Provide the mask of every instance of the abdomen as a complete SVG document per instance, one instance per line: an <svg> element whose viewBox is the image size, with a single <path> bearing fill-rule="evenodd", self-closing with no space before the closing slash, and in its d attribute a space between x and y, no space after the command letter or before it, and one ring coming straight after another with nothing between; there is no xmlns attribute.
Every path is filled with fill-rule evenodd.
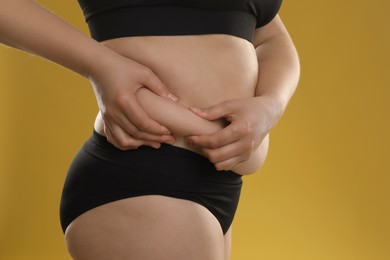
<svg viewBox="0 0 390 260"><path fill-rule="evenodd" d="M138 92L140 103L151 117L171 130L176 139L175 145L191 150L183 140L182 136L193 135L211 134L223 128L223 121L212 122L201 119L186 109L190 106L201 107L207 107L227 100L254 96L258 73L258 67L256 53L252 44L246 40L237 37L225 35L201 35L199 36L155 36L122 38L107 41L102 43L115 51L148 67L163 81L170 91L179 98L179 104L170 103L145 91ZM263 162L268 148L268 140L261 145L262 154L255 154L252 162ZM98 125L102 125L101 119L97 119Z"/></svg>
<svg viewBox="0 0 390 260"><path fill-rule="evenodd" d="M257 81L258 70L256 54L253 45L245 39L226 35L201 35L199 36L155 36L122 38L107 41L103 43L117 52L138 62L152 69L174 94L178 96L183 104L204 107L234 98L247 97L253 96Z"/></svg>

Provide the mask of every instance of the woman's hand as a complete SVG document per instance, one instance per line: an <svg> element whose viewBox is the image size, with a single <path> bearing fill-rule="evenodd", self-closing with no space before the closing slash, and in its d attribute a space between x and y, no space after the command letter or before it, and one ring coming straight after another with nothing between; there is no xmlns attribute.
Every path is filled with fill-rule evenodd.
<svg viewBox="0 0 390 260"><path fill-rule="evenodd" d="M223 118L231 123L217 133L210 135L196 136L192 136L185 138L189 145L201 150L215 166L219 170L229 170L233 168L250 157L251 153L255 151L259 146L263 139L274 125L281 115L275 103L271 98L264 96L230 100L204 109L194 108L190 108L194 113L203 118L209 120L214 120Z"/></svg>
<svg viewBox="0 0 390 260"><path fill-rule="evenodd" d="M249 158L250 154L256 149L270 130L277 122L283 113L297 86L299 78L300 68L298 55L291 39L279 16L276 16L269 24L256 30L253 41L256 51L259 68L258 80L253 98L239 99L227 101L199 111L192 109L194 113L208 120L214 120L220 118L224 118L232 123L229 126L212 135L194 136L186 138L190 145L201 148L210 161L214 163L217 169L230 169Z"/></svg>
<svg viewBox="0 0 390 260"><path fill-rule="evenodd" d="M108 140L110 142L118 148L123 150L128 149L135 149L142 145L147 145L155 148L159 148L161 143L173 143L174 139L169 130L149 117L139 104L135 95L140 88L145 87L158 95L174 101L178 99L168 91L166 87L150 69L135 61L122 56L112 51L109 51L96 57L91 64L88 77L92 83L98 103L100 111L104 120L104 130Z"/></svg>

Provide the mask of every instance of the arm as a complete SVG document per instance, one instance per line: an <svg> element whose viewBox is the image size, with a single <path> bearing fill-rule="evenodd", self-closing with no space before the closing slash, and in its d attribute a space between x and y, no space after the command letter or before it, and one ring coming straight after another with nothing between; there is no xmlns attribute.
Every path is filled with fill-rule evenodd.
<svg viewBox="0 0 390 260"><path fill-rule="evenodd" d="M89 66L94 58L101 54L110 52L109 49L99 44L72 27L33 1L29 0L0 0L0 43L40 56L59 64L85 77L88 77L89 71Z"/></svg>
<svg viewBox="0 0 390 260"><path fill-rule="evenodd" d="M81 75L90 79L93 85L100 109L107 124L108 138L119 148L134 148L144 144L158 147L160 143L172 139L167 129L148 117L138 104L134 94L140 87L145 86L157 94L166 97L172 96L161 81L149 69L138 63L122 56L95 41L69 25L47 10L32 0L0 0L0 43L40 56L63 66Z"/></svg>
<svg viewBox="0 0 390 260"><path fill-rule="evenodd" d="M298 55L293 43L288 33L278 15L273 21L264 27L257 29L255 33L253 43L256 49L257 56L259 67L259 73L255 96L262 97L266 97L274 104L270 107L274 108L273 116L276 123L282 115L298 84L300 72L300 68Z"/></svg>
<svg viewBox="0 0 390 260"><path fill-rule="evenodd" d="M255 97L251 98L230 100L205 109L192 108L193 112L207 120L215 120L219 118L224 118L232 123L217 133L212 135L194 136L187 138L189 144L196 147L200 147L210 160L215 163L217 169L230 169L249 159L258 148L271 129L279 120L296 88L298 82L300 70L298 56L296 50L288 33L278 16L267 25L256 30L253 43L255 47L259 66L259 77L255 93Z"/></svg>

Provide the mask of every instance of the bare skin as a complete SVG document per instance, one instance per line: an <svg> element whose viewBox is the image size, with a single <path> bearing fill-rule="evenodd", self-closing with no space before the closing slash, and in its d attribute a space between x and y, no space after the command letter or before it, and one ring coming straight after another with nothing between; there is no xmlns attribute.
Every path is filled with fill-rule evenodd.
<svg viewBox="0 0 390 260"><path fill-rule="evenodd" d="M83 214L71 223L66 232L66 239L69 251L73 258L77 260L91 259L95 260L122 259L152 260L156 259L167 260L179 260L183 259L196 260L229 260L230 248L230 230L224 237L218 222L208 210L199 204L188 201L162 196L150 195L116 201L91 210Z"/></svg>
<svg viewBox="0 0 390 260"><path fill-rule="evenodd" d="M137 96L141 105L151 117L161 124L167 127L171 130L174 135L176 141L172 144L206 156L201 150L190 146L184 139L185 136L201 135L208 135L215 134L226 126L227 122L221 119L214 121L205 120L191 112L186 106L181 104L180 101L176 103L170 102L146 89L144 87L138 91ZM249 158L240 164L235 166L231 170L239 174L244 175L252 174L260 168L266 159L269 143L269 134L263 140L259 147L252 153Z"/></svg>
<svg viewBox="0 0 390 260"><path fill-rule="evenodd" d="M220 169L232 169L250 159L251 155L267 138L269 131L277 122L295 89L299 70L296 52L283 25L278 17L268 25L256 31L253 45L245 40L232 36L218 35L160 37L140 37L116 39L100 44L81 33L38 5L34 0L0 0L0 42L53 61L89 79L92 83L105 123L98 116L94 127L102 134L107 133L109 141L119 148L134 149L142 145L157 147L164 142L190 149L204 154ZM65 236L70 253L76 260L125 259L199 259L228 260L230 253L230 231L224 236L217 220L208 210L196 203L162 196L142 196L109 203L86 212L74 220L67 229ZM178 96L181 108L190 106L204 108L201 112L191 111L209 121L219 120L210 129L216 126L222 128L216 133L202 133L189 138L187 144L181 140L181 135L158 123L166 120L162 116L152 119L145 110L150 96L142 99L144 87L167 100L174 99L172 93ZM223 129L222 118L232 123ZM144 102L145 111L141 106Z"/></svg>
<svg viewBox="0 0 390 260"><path fill-rule="evenodd" d="M103 43L108 47L120 54L147 66L152 69L167 86L168 90L180 99L177 103L171 102L156 95L146 89L140 89L137 93L137 98L144 110L155 120L169 129L175 139L174 145L200 153L202 152L189 146L184 140L186 136L214 134L227 125L223 120L210 121L197 116L187 108L192 107L207 107L227 100L254 97L258 70L255 50L252 43L240 38L224 35L204 35L202 36L133 37L110 40ZM243 175L251 174L258 170L265 160L268 149L268 134L261 144L249 159L236 166L231 170ZM100 134L105 135L104 124L100 113L95 122L95 128Z"/></svg>
<svg viewBox="0 0 390 260"><path fill-rule="evenodd" d="M192 107L207 107L230 99L253 97L257 81L257 63L255 50L251 43L243 39L225 35L205 35L199 36L135 37L110 40L103 44L120 54L152 69L166 85L169 91L180 99L176 104L158 96L144 88L139 89L136 95L141 106L152 118L169 129L175 139L174 145L201 153L189 146L184 140L185 136L216 133L227 124L223 120L209 121L196 115L187 108ZM193 202L160 196L149 196L129 199L104 205L79 217L69 226L66 235L70 252L77 259L82 259L92 251L84 250L92 245L106 244L107 241L127 241L136 249L122 252L127 256L119 259L157 259L179 259L203 259L228 259L230 252L230 231L224 236L218 222L208 210ZM268 147L268 137L249 160L233 169L242 174L252 174L264 161ZM179 253L172 255L157 250L135 250L144 246L155 247L155 244L163 245L160 249L172 253L177 248L177 238L181 238L180 243L186 257L181 258ZM88 233L97 225L107 225L103 236L92 236ZM99 113L95 122L95 128L100 134L105 135L103 121ZM145 234L157 240L144 245L141 237ZM119 230L110 228L113 222L120 230L128 229L133 232L121 232L122 237L117 238ZM110 250L96 253L101 256L107 252L107 256L114 250L123 251L112 248ZM138 210L144 217L132 217ZM78 241L88 241L88 246L81 245ZM206 255L191 254L187 252L202 252ZM168 242L176 246L169 250ZM188 239L182 239L183 234L189 235ZM127 214L122 210L128 208ZM188 223L198 223L195 225L188 225ZM166 219L160 215L167 215ZM165 233L165 229L172 230ZM93 248L102 248L100 245ZM116 247L121 245L111 244ZM165 206L170 204L171 208Z"/></svg>

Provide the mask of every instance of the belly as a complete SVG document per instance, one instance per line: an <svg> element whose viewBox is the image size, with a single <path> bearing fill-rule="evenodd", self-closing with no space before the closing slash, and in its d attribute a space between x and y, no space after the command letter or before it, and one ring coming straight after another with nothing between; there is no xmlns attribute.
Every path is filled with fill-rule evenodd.
<svg viewBox="0 0 390 260"><path fill-rule="evenodd" d="M185 107L191 106L206 107L231 99L249 97L253 96L257 82L258 72L258 67L255 49L251 43L241 38L225 35L199 35L195 36L160 36L132 37L115 39L103 42L103 44L124 56L134 60L148 67L163 81L170 91L179 98L179 103ZM95 125L97 131L103 134L101 117L98 115ZM180 137L176 135L177 141L175 145L187 148Z"/></svg>
<svg viewBox="0 0 390 260"><path fill-rule="evenodd" d="M253 96L257 78L258 69L256 55L253 45L244 39L226 35L202 35L200 36L156 36L123 38L106 41L104 44L117 52L146 66L153 70L172 92L178 96L182 103L201 106L208 106L232 98Z"/></svg>

